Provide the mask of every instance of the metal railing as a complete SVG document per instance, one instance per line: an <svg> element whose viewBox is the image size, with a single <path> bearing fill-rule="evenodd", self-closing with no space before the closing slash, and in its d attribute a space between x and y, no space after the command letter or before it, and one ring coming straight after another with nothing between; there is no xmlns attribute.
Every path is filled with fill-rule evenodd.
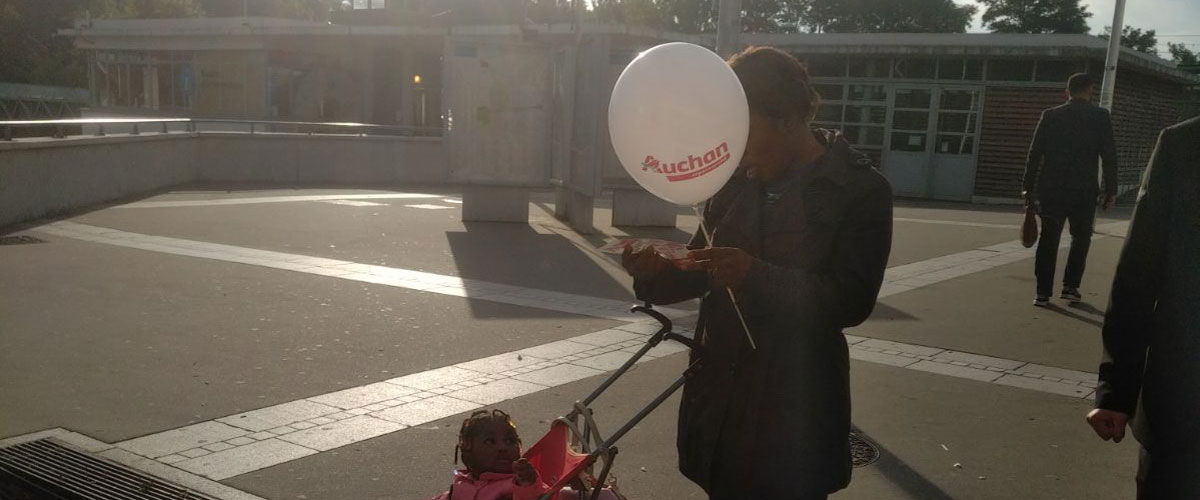
<svg viewBox="0 0 1200 500"><path fill-rule="evenodd" d="M143 132L169 134L172 125L183 125L183 132L225 132L318 135L426 137L440 137L445 129L436 127L419 127L341 122L311 122L221 119L163 118L83 118L76 119L0 121L0 140L13 141L13 129L40 128L51 132L41 135L33 135L27 137L43 137L64 138L68 136L68 129L80 129L78 135L106 136L114 126L130 129L126 134L139 135ZM83 134L82 127L94 128L94 132Z"/></svg>

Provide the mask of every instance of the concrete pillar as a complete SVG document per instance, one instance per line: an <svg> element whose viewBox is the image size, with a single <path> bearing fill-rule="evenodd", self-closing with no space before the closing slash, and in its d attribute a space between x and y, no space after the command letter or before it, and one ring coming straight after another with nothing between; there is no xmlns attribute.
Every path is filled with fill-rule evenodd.
<svg viewBox="0 0 1200 500"><path fill-rule="evenodd" d="M638 187L633 188L613 188L612 226L642 227L676 227L677 206L667 202Z"/></svg>
<svg viewBox="0 0 1200 500"><path fill-rule="evenodd" d="M569 199L567 206L567 220L570 225L577 233L584 234L592 234L595 232L594 223L594 197L572 190L567 190L565 194Z"/></svg>
<svg viewBox="0 0 1200 500"><path fill-rule="evenodd" d="M527 223L529 219L529 188L516 187L468 185L463 187L463 196L462 217L464 222L514 222Z"/></svg>

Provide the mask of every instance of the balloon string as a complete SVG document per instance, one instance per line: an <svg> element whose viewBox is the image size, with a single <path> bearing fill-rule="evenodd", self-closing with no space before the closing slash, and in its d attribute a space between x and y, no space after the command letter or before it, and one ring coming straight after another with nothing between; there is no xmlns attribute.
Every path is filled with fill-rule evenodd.
<svg viewBox="0 0 1200 500"><path fill-rule="evenodd" d="M752 350L756 350L756 346L734 294L730 288L726 287L727 294L734 308L744 332ZM692 207L695 214L697 215L702 233L705 237L706 241L706 248L712 248L713 244L712 233L707 229L700 204L697 204Z"/></svg>

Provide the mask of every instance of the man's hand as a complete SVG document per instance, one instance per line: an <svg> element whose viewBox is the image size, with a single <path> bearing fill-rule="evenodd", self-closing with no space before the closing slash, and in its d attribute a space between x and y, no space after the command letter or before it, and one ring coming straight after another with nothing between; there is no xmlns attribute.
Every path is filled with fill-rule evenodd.
<svg viewBox="0 0 1200 500"><path fill-rule="evenodd" d="M638 252L633 252L630 247L626 247L622 254L622 265L629 274L636 279L653 279L671 267L671 262L657 253L653 248L649 246Z"/></svg>
<svg viewBox="0 0 1200 500"><path fill-rule="evenodd" d="M514 479L517 485L522 486L527 486L536 484L539 478L537 472L527 459L522 458L513 462Z"/></svg>
<svg viewBox="0 0 1200 500"><path fill-rule="evenodd" d="M1036 204L1037 200L1036 194L1028 191L1022 191L1022 198L1024 199L1024 203L1027 208L1034 208Z"/></svg>
<svg viewBox="0 0 1200 500"><path fill-rule="evenodd" d="M730 247L715 247L713 248L689 251L689 257L695 260L700 267L708 271L713 285L720 287L739 288L745 279L755 259L742 249Z"/></svg>
<svg viewBox="0 0 1200 500"><path fill-rule="evenodd" d="M1104 210L1107 210L1109 207L1114 206L1116 197L1111 195L1101 195L1099 202L1100 207Z"/></svg>
<svg viewBox="0 0 1200 500"><path fill-rule="evenodd" d="M1116 411L1097 408L1089 412L1086 418L1088 422L1099 437L1107 441L1111 439L1118 444L1124 438L1126 426L1129 420L1129 415Z"/></svg>

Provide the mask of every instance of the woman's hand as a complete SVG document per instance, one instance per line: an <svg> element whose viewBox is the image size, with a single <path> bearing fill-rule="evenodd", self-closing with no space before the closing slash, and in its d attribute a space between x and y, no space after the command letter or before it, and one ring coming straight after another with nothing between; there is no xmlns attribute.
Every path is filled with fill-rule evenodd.
<svg viewBox="0 0 1200 500"><path fill-rule="evenodd" d="M689 251L689 257L695 260L700 267L708 271L713 285L717 287L726 287L737 289L741 286L749 272L750 268L754 261L753 257L740 248L728 247L716 247L712 248Z"/></svg>
<svg viewBox="0 0 1200 500"><path fill-rule="evenodd" d="M522 458L513 462L513 468L515 481L518 486L527 486L536 484L539 478L537 472L527 459Z"/></svg>
<svg viewBox="0 0 1200 500"><path fill-rule="evenodd" d="M671 262L657 253L653 248L648 246L644 249L635 253L628 247L622 252L622 265L629 274L636 279L642 280L653 279L671 267Z"/></svg>

